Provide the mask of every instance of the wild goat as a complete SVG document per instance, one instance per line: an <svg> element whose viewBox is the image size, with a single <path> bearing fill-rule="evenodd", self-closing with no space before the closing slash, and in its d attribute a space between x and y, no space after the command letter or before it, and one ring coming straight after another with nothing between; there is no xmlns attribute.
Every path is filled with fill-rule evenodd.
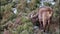
<svg viewBox="0 0 60 34"><path fill-rule="evenodd" d="M40 7L39 10L38 15L40 26L44 25L43 26L42 29L45 29L43 31L45 32L47 25L49 27L50 22L50 18L51 18L53 13L53 9L51 7L43 6L45 7Z"/></svg>

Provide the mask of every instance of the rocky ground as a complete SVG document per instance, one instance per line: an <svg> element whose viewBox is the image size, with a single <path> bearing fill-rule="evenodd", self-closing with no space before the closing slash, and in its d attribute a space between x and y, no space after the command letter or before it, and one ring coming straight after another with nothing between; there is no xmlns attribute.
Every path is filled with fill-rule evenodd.
<svg viewBox="0 0 60 34"><path fill-rule="evenodd" d="M60 32L59 25L53 24L51 24L50 27L49 33L43 32L40 30L39 29L36 25L35 27L34 34L59 34Z"/></svg>

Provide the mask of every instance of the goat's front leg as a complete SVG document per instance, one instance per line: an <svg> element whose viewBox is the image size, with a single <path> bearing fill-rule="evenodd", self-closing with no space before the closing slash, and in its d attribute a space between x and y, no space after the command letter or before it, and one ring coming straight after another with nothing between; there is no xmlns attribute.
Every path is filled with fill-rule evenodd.
<svg viewBox="0 0 60 34"><path fill-rule="evenodd" d="M43 27L45 33L47 21L47 17L45 16L46 14L45 13L42 15Z"/></svg>
<svg viewBox="0 0 60 34"><path fill-rule="evenodd" d="M50 20L49 18L47 26L48 30L46 31L49 31L50 24Z"/></svg>

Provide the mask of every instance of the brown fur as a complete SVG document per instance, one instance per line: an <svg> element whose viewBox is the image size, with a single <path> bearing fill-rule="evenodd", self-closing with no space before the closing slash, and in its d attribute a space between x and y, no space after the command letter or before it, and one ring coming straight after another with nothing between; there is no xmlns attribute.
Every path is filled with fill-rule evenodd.
<svg viewBox="0 0 60 34"><path fill-rule="evenodd" d="M48 25L49 25L50 22L50 19L52 16L53 11L51 7L42 7L40 8L38 13L39 15L38 14L39 22L41 24L41 20L43 25L44 32L47 26L49 27ZM42 25L39 25L42 26ZM48 24L47 23L48 22ZM47 25L47 26L46 26Z"/></svg>

